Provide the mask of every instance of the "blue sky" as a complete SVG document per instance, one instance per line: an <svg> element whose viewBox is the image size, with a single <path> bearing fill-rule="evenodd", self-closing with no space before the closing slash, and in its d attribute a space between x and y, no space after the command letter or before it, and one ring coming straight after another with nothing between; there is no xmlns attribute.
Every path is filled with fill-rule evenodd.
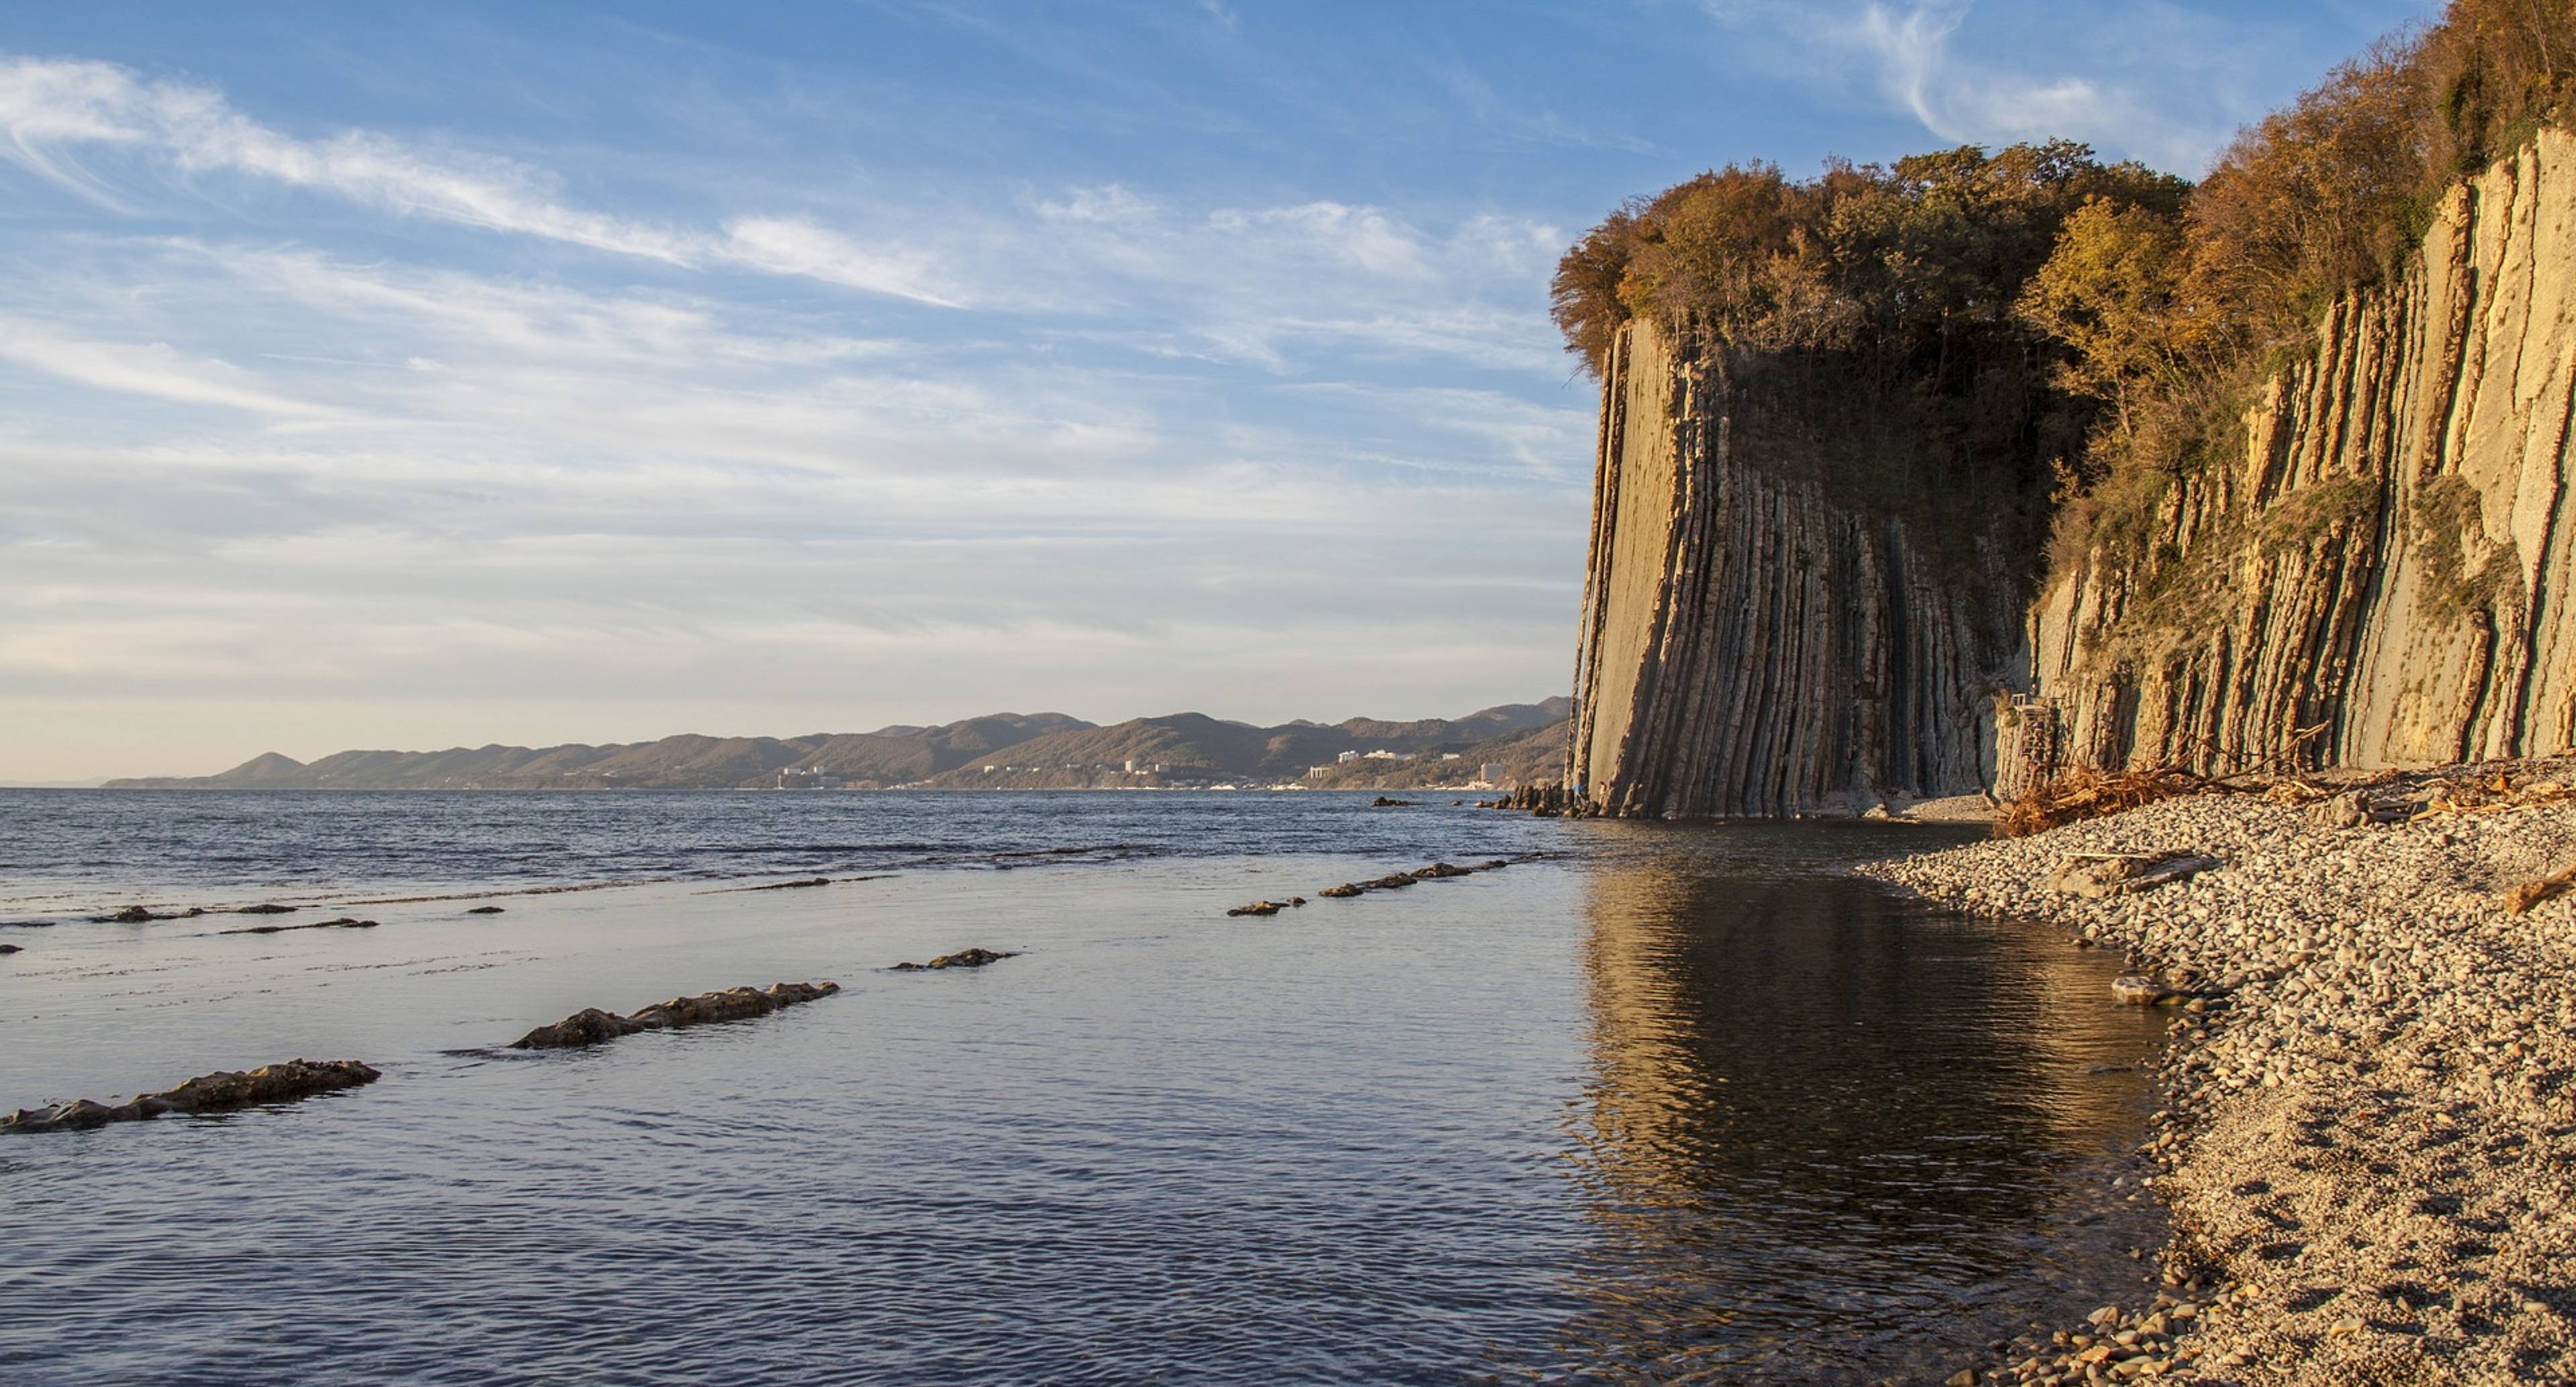
<svg viewBox="0 0 2576 1387"><path fill-rule="evenodd" d="M0 718L0 779L218 770L257 752L841 730L1043 707L1103 720L1191 708L1249 720L1439 715L1564 691L1587 511L1594 401L1544 317L1554 255L1615 202L1733 159L1816 164L2058 134L2194 174L2232 131L2427 5L1603 0L1582 4L1116 4L17 6L0 25Z"/></svg>

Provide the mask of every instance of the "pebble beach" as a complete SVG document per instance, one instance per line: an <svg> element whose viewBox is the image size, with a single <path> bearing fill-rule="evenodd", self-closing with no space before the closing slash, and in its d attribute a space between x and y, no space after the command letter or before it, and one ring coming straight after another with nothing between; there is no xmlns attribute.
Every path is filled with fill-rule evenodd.
<svg viewBox="0 0 2576 1387"><path fill-rule="evenodd" d="M2170 1210L2173 1241L2160 1251L2163 1290L2151 1303L2100 1307L2088 1321L1994 1345L1998 1361L1952 1383L2173 1380L2255 1384L2569 1382L2576 1374L2576 896L2515 901L2512 892L2576 864L2576 801L2564 796L2568 767L2524 765L2384 781L2338 795L2195 794L2037 834L1871 864L1860 870L1947 905L2064 926L2075 946L2120 951L2173 1017L2160 1068L2161 1097L2135 1175ZM2190 872L2138 890L2102 889L2068 877L2114 856L2189 862Z"/></svg>

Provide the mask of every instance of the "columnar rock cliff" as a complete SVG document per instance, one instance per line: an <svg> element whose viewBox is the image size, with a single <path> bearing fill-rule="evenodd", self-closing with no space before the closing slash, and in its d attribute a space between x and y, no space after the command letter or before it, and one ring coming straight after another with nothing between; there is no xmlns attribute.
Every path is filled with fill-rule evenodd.
<svg viewBox="0 0 2576 1387"><path fill-rule="evenodd" d="M2030 621L2037 692L2059 729L2057 758L2107 767L2176 762L2217 770L2275 765L2385 767L2564 751L2576 745L2576 501L2570 501L2571 415L2576 413L2576 135L2545 128L2515 156L2450 192L2407 269L2388 285L2338 302L2318 329L2313 356L2278 373L2247 413L2243 455L2175 480L2153 508L2143 533L2096 546L2051 574Z"/></svg>
<svg viewBox="0 0 2576 1387"><path fill-rule="evenodd" d="M1621 327L1606 357L1592 534L1567 785L1590 812L1677 816L1849 812L1881 799L1974 791L2012 786L2057 768L2180 764L2203 770L2401 766L2576 750L2576 455L2576 135L2545 127L2513 156L2449 191L2409 259L2381 284L2338 300L2318 323L2311 351L2281 366L2243 410L2243 437L2164 476L2050 565L2030 518L2048 505L2049 475L2008 421L1986 442L1931 444L1907 428L1906 384L1811 356L1750 350L1640 320ZM1942 384L1953 400L1986 398L1975 384Z"/></svg>
<svg viewBox="0 0 2576 1387"><path fill-rule="evenodd" d="M1991 694L2016 664L2026 583L2015 579L1999 512L1933 495L1865 497L1849 484L1854 455L1907 449L1905 419L1832 363L1741 351L1639 322L1624 326L1603 371L1603 405L1568 781L1581 802L1602 813L1674 816L1855 812L1882 798L1974 791L1991 757ZM1925 467L1915 480L1937 493L1939 468Z"/></svg>

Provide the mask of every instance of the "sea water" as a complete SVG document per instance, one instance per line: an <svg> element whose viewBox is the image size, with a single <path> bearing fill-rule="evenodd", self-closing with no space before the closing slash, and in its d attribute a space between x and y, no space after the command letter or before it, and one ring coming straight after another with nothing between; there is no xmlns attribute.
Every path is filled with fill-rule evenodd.
<svg viewBox="0 0 2576 1387"><path fill-rule="evenodd" d="M366 1060L386 1073L373 1087L252 1112L0 1139L0 1383L1330 1383L1939 1381L2000 1339L2135 1290L2155 1209L2109 1183L2143 1128L2141 1060L2162 1023L2107 1003L2108 964L2030 926L1939 913L1844 872L1849 863L1955 840L1922 826L1695 826L1530 819L1422 794L1395 808L1340 794L591 794L0 792L0 989L0 1107L85 1095L111 1102L203 1072L298 1057ZM826 979L842 994L753 1021L634 1036L587 1052L517 1052L506 1041L587 1005L619 1010L728 985ZM1512 866L1341 901L1317 889L1432 861ZM122 906L217 911L267 900L306 910L94 924ZM884 971L970 945L1021 952L984 970ZM377 928L222 934L350 914ZM1270 917L1227 917L1229 906L1299 894L1310 903Z"/></svg>

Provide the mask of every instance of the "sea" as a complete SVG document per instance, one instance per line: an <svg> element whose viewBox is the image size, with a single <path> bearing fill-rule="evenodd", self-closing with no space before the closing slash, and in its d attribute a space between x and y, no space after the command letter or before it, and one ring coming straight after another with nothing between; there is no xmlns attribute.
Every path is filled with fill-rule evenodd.
<svg viewBox="0 0 2576 1387"><path fill-rule="evenodd" d="M2164 1230L2133 1182L2161 1017L2107 1001L2113 963L2035 925L1942 912L1850 873L1854 863L1961 842L1963 830L1908 824L1680 824L1531 818L1421 791L1399 806L1341 793L581 793L0 791L0 989L0 1108L163 1089L195 1074L295 1058L364 1060L385 1074L374 1086L233 1114L0 1139L0 1384L1918 1383L2001 1361L1994 1346L2145 1286ZM840 994L759 1019L630 1037L578 1053L508 1049L536 1024L735 985L824 979ZM1509 865L1341 900L1319 889L1439 862ZM972 946L1018 954L980 969L892 970ZM349 915L376 928L227 933ZM1307 903L1255 917L1228 908L1294 895ZM171 919L105 922L131 905Z"/></svg>

